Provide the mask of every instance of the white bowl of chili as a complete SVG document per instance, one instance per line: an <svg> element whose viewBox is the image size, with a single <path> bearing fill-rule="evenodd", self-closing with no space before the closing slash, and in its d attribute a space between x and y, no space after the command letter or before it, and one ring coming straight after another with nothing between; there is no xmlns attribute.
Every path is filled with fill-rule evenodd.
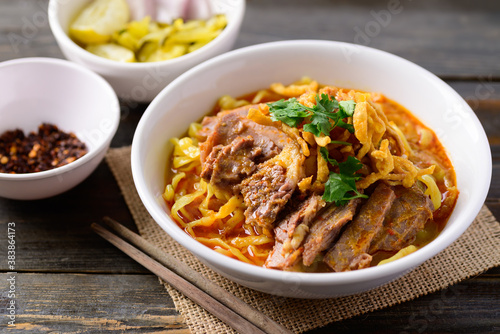
<svg viewBox="0 0 500 334"><path fill-rule="evenodd" d="M0 102L0 171L0 196L13 199L30 200L50 197L69 190L89 176L102 160L118 127L120 116L120 110L117 97L110 85L102 78L88 69L65 60L46 58L23 58L0 63L0 89L4 94ZM56 125L57 129L42 124ZM42 135L38 130L42 125ZM17 129L17 133L11 133ZM81 144L85 144L85 150Z"/></svg>
<svg viewBox="0 0 500 334"><path fill-rule="evenodd" d="M115 90L118 96L123 99L133 101L150 102L166 85L183 72L204 61L231 49L238 35L245 11L245 0L208 0L214 14L224 14L227 19L227 25L217 37L201 48L176 58L153 62L120 62L101 57L88 51L71 39L68 33L70 25L85 5L89 4L90 0L50 0L48 10L50 27L58 44L66 58L82 65L103 76Z"/></svg>
<svg viewBox="0 0 500 334"><path fill-rule="evenodd" d="M169 235L211 268L227 278L250 288L276 295L300 298L327 298L349 295L369 290L387 283L409 272L447 247L461 235L473 221L484 203L491 179L491 154L485 132L474 113L463 99L449 86L430 72L404 59L382 51L362 46L330 41L298 40L257 45L229 52L197 66L176 79L156 97L144 114L135 133L132 148L132 171L137 190L145 206L153 218ZM460 193L453 211L441 232L430 242L413 253L386 264L353 271L316 273L283 271L260 267L231 258L209 249L186 233L171 216L170 208L162 198L168 181L165 171L169 167L173 145L170 138L184 136L191 122L198 121L210 112L220 97L227 94L236 97L260 90L276 82L289 84L306 75L322 84L349 87L368 92L379 92L407 108L424 124L435 131L455 169L457 187ZM476 165L470 161L481 161Z"/></svg>

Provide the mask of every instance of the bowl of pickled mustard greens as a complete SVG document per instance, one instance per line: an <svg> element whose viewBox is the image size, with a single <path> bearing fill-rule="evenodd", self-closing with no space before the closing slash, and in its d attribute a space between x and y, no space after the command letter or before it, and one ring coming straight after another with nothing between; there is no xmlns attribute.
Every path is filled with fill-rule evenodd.
<svg viewBox="0 0 500 334"><path fill-rule="evenodd" d="M49 19L51 28L62 51L67 58L83 65L103 76L112 86L121 99L147 102L152 100L163 87L183 72L201 62L231 49L238 34L245 9L245 2L241 0L198 0L194 1L174 0L94 0L90 1L80 0L73 1L51 0L49 4Z"/></svg>

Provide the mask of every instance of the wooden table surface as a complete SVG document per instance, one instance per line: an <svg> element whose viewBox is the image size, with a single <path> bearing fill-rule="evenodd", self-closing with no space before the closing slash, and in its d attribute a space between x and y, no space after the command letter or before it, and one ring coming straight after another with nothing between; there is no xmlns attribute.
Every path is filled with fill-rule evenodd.
<svg viewBox="0 0 500 334"><path fill-rule="evenodd" d="M20 201L0 199L0 271L0 333L18 330L35 333L189 333L188 329L169 296L156 277L92 232L89 224L108 214L133 229L134 223L117 185L107 165L103 162L89 178L67 193L50 199L35 201ZM403 1L251 0L247 2L246 16L235 48L265 42L289 39L315 39L336 40L366 45L397 54L426 68L446 81L468 101L484 126L491 145L493 157L493 179L486 203L498 219L500 212L500 1ZM500 333L500 268L494 268L478 276L462 282L448 289L385 309L332 324L310 333L473 333ZM49 29L47 15L47 0L0 0L0 61L23 57L37 56L63 58ZM10 275L7 263L7 226L14 222L16 231L16 327L7 328L8 279ZM147 105L122 101L121 124L111 146L118 147L131 144L135 127Z"/></svg>

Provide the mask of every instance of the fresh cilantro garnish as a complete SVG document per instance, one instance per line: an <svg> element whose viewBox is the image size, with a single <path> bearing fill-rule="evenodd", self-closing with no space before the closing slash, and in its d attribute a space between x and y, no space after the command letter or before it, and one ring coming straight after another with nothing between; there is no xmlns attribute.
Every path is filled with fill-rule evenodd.
<svg viewBox="0 0 500 334"><path fill-rule="evenodd" d="M274 121L281 121L289 126L296 127L310 114L303 105L296 101L296 98L292 98L286 101L283 99L273 103L268 104L270 108L271 119Z"/></svg>
<svg viewBox="0 0 500 334"><path fill-rule="evenodd" d="M355 104L354 100L348 100L346 101L340 101L339 104L340 111L343 112L346 116L352 116L354 113L356 102Z"/></svg>
<svg viewBox="0 0 500 334"><path fill-rule="evenodd" d="M337 122L334 125L339 126L348 130L349 132L354 133L354 126L351 124L345 123L343 120L344 118L353 116L355 108L356 103L352 100L347 100L349 101L340 101L339 104L339 109Z"/></svg>
<svg viewBox="0 0 500 334"><path fill-rule="evenodd" d="M332 140L330 143L332 144L336 144L347 145L347 146L352 145L351 143L342 141L336 141Z"/></svg>
<svg viewBox="0 0 500 334"><path fill-rule="evenodd" d="M310 123L304 125L304 131L311 132L317 137L321 136L321 132L325 135L329 135L334 126L330 123L329 118L334 119L335 115L334 110L338 108L338 102L335 98L331 99L326 94L322 94L320 99L316 95L316 100L317 104L312 109L312 114L310 119Z"/></svg>
<svg viewBox="0 0 500 334"><path fill-rule="evenodd" d="M327 149L328 148L322 147L320 149L320 153L323 159L328 162L332 165L334 166L338 166L338 162L334 158L330 158L329 153Z"/></svg>
<svg viewBox="0 0 500 334"><path fill-rule="evenodd" d="M362 163L357 159L355 157L349 156L345 162L338 163L334 158L330 158L327 148L321 147L320 152L321 156L327 161L334 166L338 166L340 173L330 172L329 177L325 185L324 193L322 198L327 202L335 202L335 205L339 206L344 204L350 200L356 198L368 198L368 196L361 193L357 190L355 182L362 177L356 172L363 167ZM354 192L353 196L348 194Z"/></svg>
<svg viewBox="0 0 500 334"><path fill-rule="evenodd" d="M321 94L321 98L316 94L316 105L311 108L303 105L294 98L287 100L282 100L268 104L272 120L276 121L279 120L290 126L295 127L302 123L306 117L310 117L310 122L303 126L304 131L310 132L318 137L322 134L329 135L332 129L337 126L344 128L353 133L354 129L353 125L344 122L343 119L352 116L354 112L355 104L354 100L346 101L337 101L335 97L331 97L326 94Z"/></svg>

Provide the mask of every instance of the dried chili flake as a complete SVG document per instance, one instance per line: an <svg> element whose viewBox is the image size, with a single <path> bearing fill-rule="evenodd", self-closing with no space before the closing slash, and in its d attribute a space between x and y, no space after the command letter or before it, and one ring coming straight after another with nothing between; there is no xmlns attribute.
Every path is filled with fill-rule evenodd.
<svg viewBox="0 0 500 334"><path fill-rule="evenodd" d="M4 132L0 137L0 172L14 174L40 172L62 166L74 161L86 154L88 150L85 144L77 138L75 134L62 131L56 126L52 124L44 123L38 127L38 133L32 132L27 135L22 131L18 129Z"/></svg>

